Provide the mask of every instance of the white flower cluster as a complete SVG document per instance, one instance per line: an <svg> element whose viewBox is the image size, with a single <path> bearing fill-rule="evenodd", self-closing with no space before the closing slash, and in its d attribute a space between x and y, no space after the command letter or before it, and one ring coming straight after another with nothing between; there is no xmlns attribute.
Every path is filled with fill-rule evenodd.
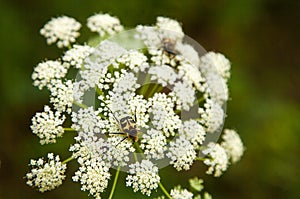
<svg viewBox="0 0 300 199"><path fill-rule="evenodd" d="M174 105L172 102L171 98L167 97L167 95L163 93L156 93L153 97L149 99L150 105L149 112L151 116L152 114L151 122L154 127L158 130L162 130L164 134L166 137L173 136L175 135L175 131L180 128L182 122L179 117L179 116L175 114L174 110Z"/></svg>
<svg viewBox="0 0 300 199"><path fill-rule="evenodd" d="M81 190L85 191L89 191L90 194L96 198L101 199L100 195L108 185L108 181L110 177L109 169L104 162L102 162L96 159L91 159L88 161L83 161L81 162L79 158L79 162L80 166L78 171L76 171L74 176L72 177L73 181L78 182L78 181L82 184Z"/></svg>
<svg viewBox="0 0 300 199"><path fill-rule="evenodd" d="M208 157L204 160L204 164L208 165L209 167L206 173L208 174L212 174L216 177L217 177L221 176L223 172L227 170L228 164L229 164L227 155L225 150L220 144L211 142L207 145L207 149L203 150L203 154L204 154Z"/></svg>
<svg viewBox="0 0 300 199"><path fill-rule="evenodd" d="M206 127L206 131L210 133L212 133L216 131L221 128L219 127L223 124L224 116L225 118L224 111L220 105L212 100L208 99L204 105L204 108L199 108L199 110L198 110L201 116L200 120L202 124Z"/></svg>
<svg viewBox="0 0 300 199"><path fill-rule="evenodd" d="M243 154L245 149L244 148L243 144L239 136L236 132L236 131L228 129L226 129L225 128L224 133L222 136L223 140L221 143L221 145L225 150L228 157L231 161L233 163L235 163L239 161Z"/></svg>
<svg viewBox="0 0 300 199"><path fill-rule="evenodd" d="M188 189L183 188L179 185L175 186L170 192L170 196L168 196L168 198L177 199L212 199L211 195L209 193L205 192L203 194L201 193L204 188L202 179L198 179L198 177L194 177L193 179L189 179L189 183L192 191L186 190ZM154 199L165 199L165 196L160 196L156 198ZM202 194L203 196L203 197L201 196ZM198 193L195 193L196 192Z"/></svg>
<svg viewBox="0 0 300 199"><path fill-rule="evenodd" d="M81 82L81 87L87 87L83 91L87 90L96 86L100 89L108 90L111 83L114 82L113 74L108 73L108 68L111 64L117 67L116 60L114 60L120 56L127 51L117 44L113 42L108 41L104 40L106 41L101 42L98 47L94 49L94 51L92 55L85 59L84 64L84 70L80 70L79 73L81 80L78 82Z"/></svg>
<svg viewBox="0 0 300 199"><path fill-rule="evenodd" d="M170 96L172 96L174 101L175 101L177 106L176 109L179 110L184 109L182 110L189 111L190 107L193 106L195 99L195 94L194 90L188 83L184 82L176 82L172 92L171 91Z"/></svg>
<svg viewBox="0 0 300 199"><path fill-rule="evenodd" d="M164 36L167 36L173 39L182 39L184 36L184 32L183 34L182 28L178 21L169 18L163 17L157 17L157 19L156 26L157 26L159 30L163 32Z"/></svg>
<svg viewBox="0 0 300 199"><path fill-rule="evenodd" d="M45 61L38 64L32 74L33 84L40 89L46 87L50 92L50 100L56 112L52 112L47 105L43 113L38 113L33 117L31 126L32 132L40 138L41 144L54 143L57 137L61 137L64 131L62 125L65 120L64 112L71 117L71 128L64 128L76 132L75 142L69 149L72 153L72 158L77 160L79 167L72 179L81 184L81 189L96 198L101 198L101 194L108 186L111 167L130 173L126 178L126 186L131 186L134 192L139 191L143 194L150 196L151 192L161 186L158 171L160 166L171 164L177 171L189 170L194 162L202 158L196 156L202 152L205 156L204 163L209 166L207 173L219 177L227 168L229 160L234 163L240 159L244 151L243 144L235 131L226 130L221 145L214 142L208 144L207 149L204 145L209 133L218 132L222 127L225 115L224 106L229 97L227 83L230 76L230 63L224 56L218 53L210 52L200 57L199 53L192 44L183 40L185 36L178 21L164 17L158 17L155 25L151 26L138 25L126 42L119 42L117 33L124 29L118 18L105 14L96 14L88 18L87 25L91 31L99 33L95 41L83 45L77 44L71 45L79 35L78 31L81 26L76 20L65 16L53 19L45 25L40 33L46 37L49 44L56 43L58 47L70 47L62 56L55 61ZM188 190L177 187L170 191L171 197L175 199L201 198ZM38 178L32 174L27 176L31 186L39 186L40 182L34 184L33 179ZM49 156L50 162L56 161L58 172L66 164L59 164L59 160ZM44 162L40 160L31 164L40 167L44 166ZM44 190L53 189L56 185L51 186L42 185ZM74 71L78 72L76 78L70 79ZM136 49L126 46L126 44L135 44Z"/></svg>
<svg viewBox="0 0 300 199"><path fill-rule="evenodd" d="M145 69L149 68L149 65L147 61L147 57L143 54L140 52L136 50L129 50L129 51L125 53L121 56L117 58L117 62L121 64L123 64L131 70L133 70L136 74L139 70L144 71L145 71Z"/></svg>
<svg viewBox="0 0 300 199"><path fill-rule="evenodd" d="M183 43L179 43L177 44L176 45L176 49L180 52L181 56L182 57L188 61L192 66L197 67L199 66L200 62L199 54L198 53L191 45Z"/></svg>
<svg viewBox="0 0 300 199"><path fill-rule="evenodd" d="M59 112L58 111L54 113L51 110L49 106L45 106L44 108L44 112L38 113L36 113L34 117L32 119L32 125L30 126L33 133L37 135L39 137L41 145L42 144L55 143L57 137L62 137L64 130L62 126L65 120L65 116L63 115Z"/></svg>
<svg viewBox="0 0 300 199"><path fill-rule="evenodd" d="M119 19L115 17L113 17L108 14L96 14L88 18L87 22L87 26L89 27L92 32L98 32L102 38L106 33L110 35L112 35L123 30L123 26L120 23Z"/></svg>
<svg viewBox="0 0 300 199"><path fill-rule="evenodd" d="M62 163L60 160L59 156L54 156L53 153L48 153L47 158L48 156L48 161L45 161L42 157L37 160L31 160L29 165L32 167L31 172L26 174L27 181L27 185L35 187L41 192L43 192L51 190L61 185L66 176L65 177L66 168L67 168L66 164Z"/></svg>
<svg viewBox="0 0 300 199"><path fill-rule="evenodd" d="M119 166L124 166L128 165L129 159L130 161L129 154L135 152L135 148L133 147L131 142L128 140L124 140L122 139L124 138L117 136L119 137L112 137L108 138L107 142L109 143L109 149L106 155L106 158L104 155L103 159L107 160L107 165L111 165L116 167ZM111 163L108 162L110 161Z"/></svg>
<svg viewBox="0 0 300 199"><path fill-rule="evenodd" d="M137 162L134 164L129 165L130 169L129 172L131 175L126 176L126 186L132 186L134 192L140 190L142 194L144 194L150 196L152 190L157 188L160 181L160 178L158 174L158 169L151 161L147 160L142 160L142 162L141 163Z"/></svg>
<svg viewBox="0 0 300 199"><path fill-rule="evenodd" d="M129 100L129 110L131 110L131 112L135 114L136 119L136 123L139 128L143 128L148 129L149 127L149 125L147 124L149 121L150 116L147 113L148 110L150 105L147 100L144 99L142 95L137 95L132 98L134 99Z"/></svg>
<svg viewBox="0 0 300 199"><path fill-rule="evenodd" d="M103 121L99 115L100 113L99 111L95 111L93 107L89 107L87 108L82 108L80 109L76 112L72 112L72 119L73 125L72 123L72 128L79 132L90 133L94 134L101 133L103 134L106 133L105 128L107 127L108 123L108 121L104 120Z"/></svg>
<svg viewBox="0 0 300 199"><path fill-rule="evenodd" d="M70 65L75 67L75 68L79 69L83 66L83 62L92 52L93 54L94 48L91 47L86 45L74 45L70 50L66 51L64 57L63 55L62 60Z"/></svg>
<svg viewBox="0 0 300 199"><path fill-rule="evenodd" d="M200 62L199 67L201 71L205 74L205 77L207 81L207 92L211 99L217 103L222 106L228 99L229 97L228 87L227 82L230 76L230 70L231 66L229 60L223 55L219 53L212 52L208 52L200 58Z"/></svg>
<svg viewBox="0 0 300 199"><path fill-rule="evenodd" d="M106 163L99 158L97 152L103 145L99 142L92 146L91 145L87 146L85 142L80 142L82 143L77 143L71 146L69 150L73 152L73 157L76 158L80 166L78 170L77 170L72 178L76 182L80 182L82 186L81 188L83 191L87 191L96 198L101 198L100 195L108 185L108 181L110 177L109 168ZM81 140L78 136L75 140Z"/></svg>
<svg viewBox="0 0 300 199"><path fill-rule="evenodd" d="M66 16L61 16L63 17L54 18L46 24L44 26L40 31L41 35L42 35L47 39L47 43L50 44L57 42L57 46L60 48L67 47L72 43L75 42L76 38L81 34L77 31L81 28L81 24L74 19Z"/></svg>
<svg viewBox="0 0 300 199"><path fill-rule="evenodd" d="M167 140L166 138L161 131L158 131L154 129L151 129L146 132L148 133L143 134L143 140L142 138L140 147L144 150L144 153L148 159L152 159L150 158L156 159L160 159L164 158L164 154L167 149Z"/></svg>
<svg viewBox="0 0 300 199"><path fill-rule="evenodd" d="M133 73L129 72L127 72L123 70L121 75L116 78L114 83L113 84L113 88L106 97L109 98L109 104L111 104L110 108L115 114L118 117L126 115L133 115L133 114L130 109L130 105L128 104L129 100L133 100L135 96L135 91L139 86L139 84L137 84L137 79Z"/></svg>
<svg viewBox="0 0 300 199"><path fill-rule="evenodd" d="M225 79L219 75L215 73L208 73L207 75L206 73L207 87L207 91L209 94L212 100L221 105L222 105L227 101L229 97L227 84Z"/></svg>
<svg viewBox="0 0 300 199"><path fill-rule="evenodd" d="M193 199L193 193L189 192L187 189L183 189L179 186L178 186L174 188L170 191L170 195L171 195L173 199Z"/></svg>
<svg viewBox="0 0 300 199"><path fill-rule="evenodd" d="M179 133L183 135L184 136L186 140L190 141L192 145L196 148L201 145L205 139L206 132L202 125L197 121L192 119L189 120L184 122L181 129L180 129Z"/></svg>
<svg viewBox="0 0 300 199"><path fill-rule="evenodd" d="M205 92L206 88L205 80L203 76L199 70L195 65L191 65L190 63L183 63L182 65L178 66L179 73L182 78L183 76L183 80L189 84L189 86L195 86L196 90L200 91L201 92Z"/></svg>
<svg viewBox="0 0 300 199"><path fill-rule="evenodd" d="M59 61L53 61L49 60L49 61L42 62L37 65L34 69L34 71L32 75L32 79L34 80L33 85L39 87L37 88L41 89L49 84L53 79L57 79L65 77L66 73L67 73L68 69L67 65L63 64Z"/></svg>
<svg viewBox="0 0 300 199"><path fill-rule="evenodd" d="M65 81L67 82L63 82L60 80L52 80L51 82L51 86L49 86L49 89L51 93L50 100L50 101L54 106L54 107L57 111L71 113L71 111L74 99L73 96L73 82L70 80Z"/></svg>
<svg viewBox="0 0 300 199"><path fill-rule="evenodd" d="M163 86L172 85L174 85L175 81L179 78L178 74L175 72L173 68L167 65L162 65L160 66L153 66L149 69L148 73L152 75L151 78L151 80L156 81Z"/></svg>
<svg viewBox="0 0 300 199"><path fill-rule="evenodd" d="M170 144L169 152L167 153L167 157L169 157L171 159L170 164L171 164L179 171L183 170L181 169L188 170L189 170L192 164L196 157L196 153L193 146L184 136L180 136L180 137L175 140L176 141L171 141Z"/></svg>
<svg viewBox="0 0 300 199"><path fill-rule="evenodd" d="M227 80L230 76L230 70L231 66L229 60L223 55L219 53L212 52L208 52L208 53L202 56L200 60L201 68L206 73L214 72L216 73Z"/></svg>

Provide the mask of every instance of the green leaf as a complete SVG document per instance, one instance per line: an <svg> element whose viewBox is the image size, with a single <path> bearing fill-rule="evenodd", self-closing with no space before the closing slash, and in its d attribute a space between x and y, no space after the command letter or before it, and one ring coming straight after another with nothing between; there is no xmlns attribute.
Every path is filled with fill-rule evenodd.
<svg viewBox="0 0 300 199"><path fill-rule="evenodd" d="M198 179L198 177L196 177L192 179L189 179L190 186L195 190L199 192L205 187L202 185L203 181L202 179Z"/></svg>

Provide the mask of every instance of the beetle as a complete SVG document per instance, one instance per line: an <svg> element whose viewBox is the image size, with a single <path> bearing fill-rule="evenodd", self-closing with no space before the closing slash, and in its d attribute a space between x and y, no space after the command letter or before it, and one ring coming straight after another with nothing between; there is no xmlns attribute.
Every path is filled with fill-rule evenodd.
<svg viewBox="0 0 300 199"><path fill-rule="evenodd" d="M116 146L118 145L126 139L128 138L135 142L139 141L138 140L139 129L137 128L136 121L136 113L135 116L135 120L132 116L128 116L122 117L119 121L112 111L108 108L112 114L114 118L117 122L120 130L122 132L110 133L111 134L117 134L126 135Z"/></svg>

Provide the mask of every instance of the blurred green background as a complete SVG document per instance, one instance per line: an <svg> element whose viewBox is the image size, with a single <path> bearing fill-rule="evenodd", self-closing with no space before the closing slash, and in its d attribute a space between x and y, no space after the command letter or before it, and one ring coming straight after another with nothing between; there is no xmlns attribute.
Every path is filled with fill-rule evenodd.
<svg viewBox="0 0 300 199"><path fill-rule="evenodd" d="M26 181L23 177L28 170L29 159L45 156L48 151L54 152L66 158L70 155L67 150L72 141L72 134L66 134L56 145L40 146L37 137L30 132L30 120L36 111L41 111L44 104L48 103L48 93L34 88L30 77L34 66L43 59L57 59L63 53L54 46L47 46L45 40L39 34L39 30L51 17L65 14L75 18L84 24L87 17L99 11L108 12L119 17L125 26L133 27L138 24L154 24L157 15L169 16L182 22L185 33L196 40L207 49L224 53L232 61L232 77L230 81L231 99L228 104L228 115L225 126L238 130L247 148L243 159L237 164L232 166L221 178L217 179L203 174L205 167L201 164L195 164L190 172L182 172L175 178L174 170L170 168L162 169L162 180L168 190L175 185L180 184L187 186L187 179L196 175L204 178L206 190L218 199L232 199L283 198L296 199L300 198L300 147L300 90L300 59L300 0L229 0L225 1L177 0L144 1L138 0L117 1L91 0L55 0L49 1L27 0L0 0L0 41L1 71L0 75L1 88L0 119L1 123L0 140L0 199L13 198L88 198L87 193L81 192L79 184L72 182L70 178L76 167L76 163L72 162L68 171L68 176L64 184L54 191L42 194L25 185ZM132 189L124 186L125 175L122 173L118 182L117 191L114 198L143 198L142 194L133 194ZM84 41L91 35L84 26L79 41ZM107 199L107 192L102 196Z"/></svg>

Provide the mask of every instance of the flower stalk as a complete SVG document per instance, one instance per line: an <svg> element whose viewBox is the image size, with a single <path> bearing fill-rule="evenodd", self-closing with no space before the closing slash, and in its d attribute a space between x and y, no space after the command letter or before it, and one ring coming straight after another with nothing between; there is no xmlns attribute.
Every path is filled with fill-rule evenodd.
<svg viewBox="0 0 300 199"><path fill-rule="evenodd" d="M113 197L114 192L115 190L119 175L120 170L120 166L119 165L116 171L114 179L112 188L108 199L112 199Z"/></svg>

